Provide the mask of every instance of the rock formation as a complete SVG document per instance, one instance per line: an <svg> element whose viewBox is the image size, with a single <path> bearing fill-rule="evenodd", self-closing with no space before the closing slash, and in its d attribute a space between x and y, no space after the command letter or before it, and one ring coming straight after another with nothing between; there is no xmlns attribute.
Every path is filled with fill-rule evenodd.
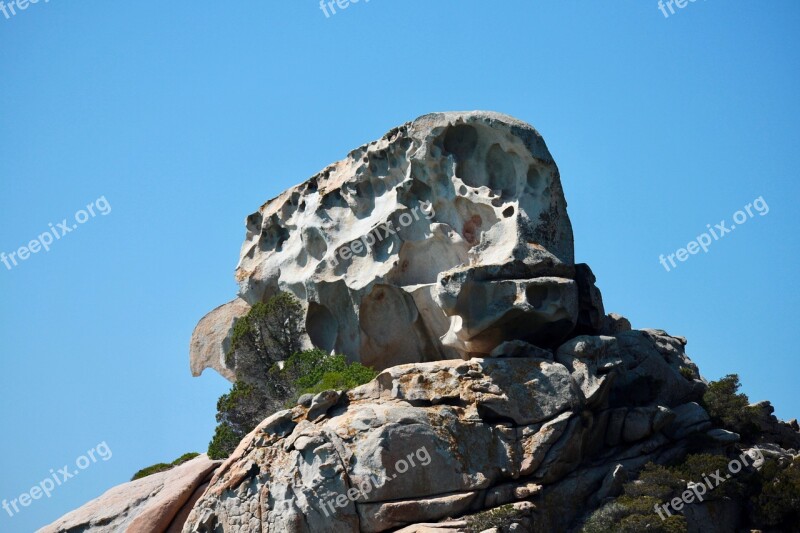
<svg viewBox="0 0 800 533"><path fill-rule="evenodd" d="M518 339L555 347L569 335L578 320L579 304L573 253L573 238L558 170L541 136L532 127L508 116L492 113L444 113L427 115L390 131L381 139L354 150L348 157L268 202L246 219L247 233L236 274L240 289L237 299L214 310L200 322L191 342L192 371L196 375L209 366L230 378L223 354L234 320L256 302L264 301L278 291L289 291L302 301L307 314L308 343L327 351L337 351L378 370L399 364L486 355L503 341Z"/></svg>
<svg viewBox="0 0 800 533"><path fill-rule="evenodd" d="M708 416L696 402L705 387L699 379L685 379L680 369L697 370L684 354L683 341L656 330L622 332L614 336L578 336L563 345L554 353L520 341L503 343L489 357L399 365L383 371L373 382L348 392L329 405L324 416L310 417L308 405L280 412L264 421L217 471L207 491L194 508L183 531L357 532L376 533L424 522L431 522L513 502L525 501L542 490L566 485L577 501L598 496L605 479L616 471L638 468L648 461L664 461L685 452L688 437L712 429ZM422 449L431 460L398 473L397 462ZM339 507L328 503L360 486L365 494ZM565 514L566 522L553 522L551 531L563 530L572 516Z"/></svg>
<svg viewBox="0 0 800 533"><path fill-rule="evenodd" d="M236 275L241 287L237 298L203 317L191 339L191 368L195 376L210 366L231 380L236 373L224 363L234 323L254 305L283 290L294 294L304 306L308 345L339 353L382 371L372 382L349 391L328 391L300 397L298 405L266 418L221 466L199 459L170 472L124 485L57 522L45 531L173 531L215 533L462 533L478 512L509 504L516 514L507 531L570 531L586 513L619 494L625 481L649 462L664 464L681 459L700 441L706 449L726 450L740 442L740 435L715 426L701 403L708 386L685 352L686 340L655 329L635 330L622 315L606 314L594 274L586 264L574 264L572 233L557 168L539 134L528 125L500 114L478 112L430 114L397 128L269 202L247 218L247 233ZM742 453L791 460L800 446L800 426L777 421L768 403L757 404L760 446ZM706 502L686 508L691 531L730 532L740 522L728 503Z"/></svg>
<svg viewBox="0 0 800 533"><path fill-rule="evenodd" d="M98 498L71 512L50 525L40 529L37 533L59 533L66 532L101 533L111 532L144 533L164 532L173 533L181 531L190 511L207 487L211 477L220 462L209 460L207 456L201 455L168 471L155 474L114 487Z"/></svg>

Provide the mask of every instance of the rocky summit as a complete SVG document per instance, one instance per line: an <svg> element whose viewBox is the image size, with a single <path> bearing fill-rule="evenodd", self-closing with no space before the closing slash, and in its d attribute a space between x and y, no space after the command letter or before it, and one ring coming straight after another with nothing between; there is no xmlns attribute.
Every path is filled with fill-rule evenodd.
<svg viewBox="0 0 800 533"><path fill-rule="evenodd" d="M240 288L236 298L209 313L197 325L190 343L191 370L196 376L209 367L233 381L238 373L228 356L236 323L254 306L279 293L290 293L300 302L305 324L304 346L342 355L380 371L373 381L349 390L330 390L301 396L297 404L266 417L221 464L202 456L171 471L123 485L50 526L46 531L143 531L141 523L155 531L263 533L446 533L492 531L615 531L585 528L586 519L599 507L614 512L615 497L645 494L649 478L637 478L646 465L675 465L696 451L739 458L753 474L768 459L784 467L796 459L800 443L797 422L779 422L767 401L747 408L753 414L752 435L746 436L721 425L706 401L709 385L685 351L688 340L657 329L636 330L619 314L606 314L594 274L586 264L574 264L573 236L558 170L541 136L530 126L506 115L484 112L430 114L396 128L268 202L246 219L246 235L236 273ZM682 518L674 531L748 531L746 505L734 495L668 504L647 492L647 519ZM698 487L692 477L682 487Z"/></svg>
<svg viewBox="0 0 800 533"><path fill-rule="evenodd" d="M343 353L378 370L399 364L484 356L505 340L525 340L553 347L567 338L578 320L579 308L572 231L557 167L542 138L532 127L510 117L493 113L443 113L423 116L350 153L348 157L270 201L246 219L247 233L236 272L240 288L237 298L209 313L198 325L191 342L191 365L195 375L210 366L229 378L233 371L223 361L234 321L255 304L282 290L294 294L305 305L308 342L321 349Z"/></svg>

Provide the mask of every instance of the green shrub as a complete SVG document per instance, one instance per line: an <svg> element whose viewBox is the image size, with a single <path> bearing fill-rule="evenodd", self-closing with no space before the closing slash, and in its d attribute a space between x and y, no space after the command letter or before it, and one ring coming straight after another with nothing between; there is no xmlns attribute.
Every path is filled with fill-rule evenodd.
<svg viewBox="0 0 800 533"><path fill-rule="evenodd" d="M616 533L640 533L644 531L655 533L684 533L688 530L685 518L679 515L668 516L663 520L655 514L652 505L649 513L639 513L630 515L622 519L619 523L618 528L613 530Z"/></svg>
<svg viewBox="0 0 800 533"><path fill-rule="evenodd" d="M626 497L632 499L640 497L651 497L661 501L666 501L675 495L685 490L686 483L673 470L660 465L648 463L639 474L636 480L626 483L623 490Z"/></svg>
<svg viewBox="0 0 800 533"><path fill-rule="evenodd" d="M767 461L759 475L761 483L761 490L751 498L754 521L761 527L785 531L796 532L800 531L800 459L796 458L787 468L780 468L775 461Z"/></svg>
<svg viewBox="0 0 800 533"><path fill-rule="evenodd" d="M178 466L195 458L199 456L200 454L196 452L191 452L184 454L170 464L174 466Z"/></svg>
<svg viewBox="0 0 800 533"><path fill-rule="evenodd" d="M233 452L238 445L242 437L237 431L227 424L223 423L217 426L214 434L208 448L208 457L214 460L225 459Z"/></svg>
<svg viewBox="0 0 800 533"><path fill-rule="evenodd" d="M193 452L183 455L171 463L159 463L142 469L136 472L130 480L133 481L146 477L150 475L170 470L175 467L188 461L198 456L200 454Z"/></svg>
<svg viewBox="0 0 800 533"><path fill-rule="evenodd" d="M220 397L217 403L217 412L216 419L218 423L208 449L208 454L211 459L222 459L228 457L235 449L241 440L263 420L274 412L280 409L281 404L279 398L269 396L264 388L237 381L228 393Z"/></svg>
<svg viewBox="0 0 800 533"><path fill-rule="evenodd" d="M150 475L166 471L172 469L173 465L165 463L157 463L157 464L144 468L136 472L131 479L132 481L146 477Z"/></svg>
<svg viewBox="0 0 800 533"><path fill-rule="evenodd" d="M742 393L737 393L740 388L739 376L731 373L718 381L711 382L703 398L703 404L715 424L740 434L743 438L755 436L758 432L758 428L755 423L756 409L749 407L748 397Z"/></svg>
<svg viewBox="0 0 800 533"><path fill-rule="evenodd" d="M220 397L217 406L217 420L219 424L209 446L208 456L214 459L227 458L235 449L243 438L268 416L282 408L294 406L301 394L316 393L329 389L346 390L370 381L377 375L375 371L358 363L347 363L344 355L330 355L320 350L309 350L296 353L288 358L283 365L274 364L270 370L267 378L261 384L236 382L230 392Z"/></svg>
<svg viewBox="0 0 800 533"><path fill-rule="evenodd" d="M695 371L691 368L687 366L682 366L679 371L684 378L691 381L695 379L696 377Z"/></svg>
<svg viewBox="0 0 800 533"><path fill-rule="evenodd" d="M314 394L327 390L348 390L368 382L376 377L378 373L372 369L358 363L347 363L345 355L330 355L320 350L311 350L295 354L289 358L282 370L274 370L282 374L292 390L291 402L294 403L300 395L309 393Z"/></svg>
<svg viewBox="0 0 800 533"><path fill-rule="evenodd" d="M208 450L209 458L218 459L229 456L243 438L268 416L281 409L295 404L299 396L305 393L315 393L330 389L349 389L367 382L375 377L375 371L356 363L348 364L344 355L330 355L320 350L300 351L304 333L302 304L290 294L281 292L265 302L254 305L247 315L235 322L230 347L226 354L226 364L234 370L237 379L230 391L218 399L216 420L218 424Z"/></svg>
<svg viewBox="0 0 800 533"><path fill-rule="evenodd" d="M724 455L702 453L689 455L682 463L672 469L678 475L688 481L702 483L707 476L716 487L712 490L708 491L704 497L706 501L727 498L737 498L745 496L748 491L746 484L749 475L745 470L730 478L726 478L725 482L718 485L709 475L717 472L724 477L728 475L730 459Z"/></svg>
<svg viewBox="0 0 800 533"><path fill-rule="evenodd" d="M662 520L655 511L655 506L663 504L682 492L686 486L685 481L672 469L651 463L647 463L636 479L625 484L623 488L623 494L611 502L601 507L591 514L585 522L581 531L585 533L609 533L614 532L637 533L641 531L649 531L661 533L675 533L687 531L684 517L679 515L667 516Z"/></svg>
<svg viewBox="0 0 800 533"><path fill-rule="evenodd" d="M582 533L609 533L614 531L618 523L624 518L630 514L628 508L622 505L615 500L605 504L592 513L585 522L581 530Z"/></svg>
<svg viewBox="0 0 800 533"><path fill-rule="evenodd" d="M286 359L293 354L301 350L304 331L302 306L298 300L289 293L281 292L271 298L265 303L257 303L250 310L248 314L235 322L230 346L226 354L226 364L234 370L238 380L255 383L259 383L266 379L273 365Z"/></svg>
<svg viewBox="0 0 800 533"><path fill-rule="evenodd" d="M516 520L521 519L525 517L525 513L516 509L510 504L508 504L472 515L467 518L467 533L479 533L487 529L496 528L505 531L504 527L509 525Z"/></svg>

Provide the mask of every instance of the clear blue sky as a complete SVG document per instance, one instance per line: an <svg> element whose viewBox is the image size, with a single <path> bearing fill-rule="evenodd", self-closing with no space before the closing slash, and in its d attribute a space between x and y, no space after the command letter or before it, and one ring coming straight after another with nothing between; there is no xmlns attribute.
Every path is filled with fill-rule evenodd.
<svg viewBox="0 0 800 533"><path fill-rule="evenodd" d="M371 0L326 18L315 0L133 3L53 0L32 5L7 20L0 14L0 251L10 253L103 195L112 207L10 271L0 263L0 311L2 420L0 498L12 499L104 440L113 453L11 518L0 509L0 532L29 532L127 479L139 468L205 448L214 428L215 401L228 387L218 375L189 376L187 349L192 328L206 312L236 295L233 272L244 235L244 218L266 200L399 124L431 111L485 109L511 114L534 125L543 135L560 168L574 228L577 259L593 266L608 309L628 316L636 327L656 327L689 338L688 352L710 380L736 371L752 400L771 399L783 418L800 416L796 387L800 366L797 341L798 187L800 106L799 51L800 4L794 0L713 0L693 3L665 19L654 0L454 2ZM658 260L762 195L770 209L667 273Z"/></svg>

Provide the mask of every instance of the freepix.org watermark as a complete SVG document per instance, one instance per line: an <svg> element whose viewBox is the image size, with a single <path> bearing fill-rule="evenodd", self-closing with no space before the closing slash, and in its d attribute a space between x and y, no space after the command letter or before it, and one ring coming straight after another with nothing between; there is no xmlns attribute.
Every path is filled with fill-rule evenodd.
<svg viewBox="0 0 800 533"><path fill-rule="evenodd" d="M52 244L99 214L105 216L111 212L111 207L104 195L96 200L74 214L74 223L70 224L67 218L55 225L51 222L47 231L17 250L9 253L0 252L0 261L10 270L21 262L26 260L32 255L42 250L49 251Z"/></svg>
<svg viewBox="0 0 800 533"><path fill-rule="evenodd" d="M665 18L676 13L675 6L680 9L687 7L690 3L694 3L698 0L658 0L658 8L663 14ZM666 11L669 10L669 13Z"/></svg>
<svg viewBox="0 0 800 533"><path fill-rule="evenodd" d="M366 235L353 241L346 245L339 248L334 255L333 265L337 267L340 258L348 261L351 257L359 254L363 251L369 252L373 245L382 241L391 235L396 235L399 230L404 228L419 220L421 215L430 221L435 215L432 204L427 202L423 202L409 211L403 213L398 217L399 229L395 229L392 220L380 225Z"/></svg>
<svg viewBox="0 0 800 533"><path fill-rule="evenodd" d="M755 216L754 209L761 217L769 213L769 207L763 197L761 196L748 204L742 209L733 214L733 223L729 227L727 221L723 220L712 228L711 224L707 224L708 231L701 234L694 240L688 243L686 247L678 249L677 251L666 256L662 253L659 257L659 261L664 268L668 272L677 267L676 259L681 262L685 262L690 256L698 253L702 249L703 253L707 253L709 246L733 231L737 226L743 224Z"/></svg>
<svg viewBox="0 0 800 533"><path fill-rule="evenodd" d="M37 4L40 0L12 0L7 3L2 0L0 0L0 9L6 20L7 20L16 15L18 10L23 11L33 4ZM50 0L44 0L44 3L48 3Z"/></svg>
<svg viewBox="0 0 800 533"><path fill-rule="evenodd" d="M323 502L323 511L327 517L337 513L335 508L343 508L360 498L366 499L367 495L373 490L384 486L389 479L378 480L374 474L367 478L357 487L353 487L348 490L346 494L340 494L334 498L330 498ZM416 467L417 463L413 460L416 458L421 466L425 466L429 465L431 461L431 457L425 447L421 447L414 452L409 453L405 459L399 459L395 464L395 472L390 479L396 479L398 475L407 472L409 468Z"/></svg>
<svg viewBox="0 0 800 533"><path fill-rule="evenodd" d="M357 4L360 2L369 3L370 0L320 0L320 8L327 18L337 14L337 7L341 10L347 9L350 5Z"/></svg>
<svg viewBox="0 0 800 533"><path fill-rule="evenodd" d="M698 483L689 483L686 491L666 504L661 505L655 504L655 511L662 520L666 520L666 516L662 515L662 509L667 515L673 516L669 509L670 506L677 512L682 510L684 506L696 502L703 502L706 493L716 488L734 475L739 473L747 464L748 453L744 452L737 458L730 461L728 465L729 472L723 476L719 469L709 475L703 474L703 480ZM753 462L757 469L765 461L761 452L757 447L752 450L755 455Z"/></svg>
<svg viewBox="0 0 800 533"><path fill-rule="evenodd" d="M69 464L58 470L50 469L50 475L29 490L10 501L3 499L2 507L12 518L21 511L20 507L29 507L34 500L40 500L44 494L49 498L54 490L96 462L100 459L107 462L112 456L112 452L104 440L75 460L76 469L70 469Z"/></svg>

